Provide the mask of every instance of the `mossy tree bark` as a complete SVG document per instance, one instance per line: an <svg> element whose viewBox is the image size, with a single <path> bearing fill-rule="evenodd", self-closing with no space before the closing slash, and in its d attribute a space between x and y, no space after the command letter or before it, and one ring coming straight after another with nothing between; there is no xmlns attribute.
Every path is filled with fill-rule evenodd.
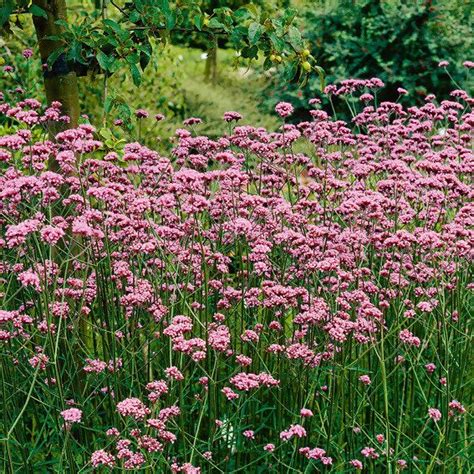
<svg viewBox="0 0 474 474"><path fill-rule="evenodd" d="M75 72L70 70L64 55L60 55L44 74L44 85L48 104L58 100L62 105L62 112L70 118L70 122L54 122L50 124L50 135L52 139L59 132L69 128L77 128L80 111L77 76ZM46 63L50 55L62 45L61 41L50 39L51 36L60 36L65 28L55 23L59 20L67 21L67 9L66 0L33 0L33 4L37 5L47 13L47 18L39 16L33 16L33 22L37 37L42 62ZM72 382L75 390L79 394L83 392L85 382L82 374L83 358L88 354L84 354L90 345L91 331L86 317L79 315L78 322L79 341L73 355L76 359L77 371ZM75 259L79 255L80 247L69 232L70 246L67 259ZM54 158L49 161L48 167L52 171L57 171L60 167ZM69 211L65 209L54 209L53 213L63 214ZM61 258L58 252L54 255L60 262ZM78 440L84 440L84 434L80 434Z"/></svg>
<svg viewBox="0 0 474 474"><path fill-rule="evenodd" d="M77 80L76 73L68 68L64 55L61 55L44 75L44 83L47 100L49 104L54 101L59 101L62 105L62 111L71 118L69 124L62 124L62 128L72 128L77 126L80 111ZM61 42L57 40L48 39L52 36L60 36L63 31L63 27L55 23L59 20L67 21L67 9L66 0L33 0L33 3L42 9L47 13L47 18L39 16L33 16L33 22L38 40L41 59L43 63L46 63L50 54L61 46Z"/></svg>
<svg viewBox="0 0 474 474"><path fill-rule="evenodd" d="M216 85L217 81L217 44L216 44L208 50L207 55L205 67L205 81L213 83L211 84Z"/></svg>

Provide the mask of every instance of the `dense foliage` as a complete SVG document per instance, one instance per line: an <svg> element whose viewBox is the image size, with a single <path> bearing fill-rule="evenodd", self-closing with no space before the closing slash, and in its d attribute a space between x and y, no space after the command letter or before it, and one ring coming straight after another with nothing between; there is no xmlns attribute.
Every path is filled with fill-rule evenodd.
<svg viewBox="0 0 474 474"><path fill-rule="evenodd" d="M200 134L200 118L189 118L173 137L173 151L166 157L138 142L102 141L89 123L60 133L51 141L47 132L64 119L56 102L47 107L16 90L17 100L0 101L3 129L0 139L0 351L2 468L6 472L88 472L120 468L142 472L341 472L364 469L373 472L472 472L468 449L469 370L473 242L473 101L464 90L453 91L450 100L439 101L431 95L423 106L404 108L398 103L379 101L382 80L348 81L330 87L331 94L359 96L353 128L321 111L312 99L311 119L291 126L292 104L280 103L275 107L282 127L275 132L256 126L236 125L242 117L234 111L223 115L229 132L213 139ZM140 108L134 113L139 128L163 118Z"/></svg>
<svg viewBox="0 0 474 474"><path fill-rule="evenodd" d="M190 38L197 35L210 45L215 53L219 41L234 49L242 60L249 63L260 58L265 58L265 67L281 66L289 77L304 77L314 69L321 75L322 71L315 63L299 30L294 23L297 11L287 7L285 1L278 10L265 8L252 3L209 1L181 0L143 0L115 2L108 0L84 3L78 0L7 0L0 10L0 28L3 33L12 34L12 24L22 28L26 18L32 18L37 44L40 52L45 90L48 103L60 100L63 112L69 116L71 126L77 126L80 113L80 98L77 78L91 74L103 74L106 79L125 67L135 86L141 85L143 73L153 57L174 38ZM111 96L104 98L105 108L109 110L116 104ZM126 111L125 103L121 101L118 106L122 111Z"/></svg>
<svg viewBox="0 0 474 474"><path fill-rule="evenodd" d="M362 0L357 2L343 1L330 2L326 1L308 2L306 9L301 12L301 27L315 57L326 73L328 82L332 83L349 77L365 79L380 77L388 87L381 93L381 100L400 100L405 104L419 104L429 92L436 91L438 97L447 98L452 86L453 80L468 90L473 90L474 82L467 82L463 62L471 58L473 48L472 23L473 14L472 3L440 0L417 2ZM267 108L272 108L276 100L291 100L296 108L296 117L308 116L307 101L321 90L319 78L313 75L303 88L297 81L287 87L283 73L277 73L267 91L269 95L265 103ZM399 86L409 90L411 97L400 98L397 93ZM346 113L346 105L336 101L334 106L340 114ZM442 60L449 63L447 69L437 66Z"/></svg>

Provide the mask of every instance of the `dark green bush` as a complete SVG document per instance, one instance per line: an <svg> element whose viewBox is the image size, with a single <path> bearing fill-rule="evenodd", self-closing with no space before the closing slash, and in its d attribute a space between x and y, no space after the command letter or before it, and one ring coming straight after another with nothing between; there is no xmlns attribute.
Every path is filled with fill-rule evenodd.
<svg viewBox="0 0 474 474"><path fill-rule="evenodd" d="M473 44L472 37L472 3L459 0L432 0L416 2L370 0L342 1L336 2L308 1L301 20L304 37L309 40L312 53L326 73L326 84L350 77L361 78L380 77L387 85L380 100L395 100L399 98L397 87L403 87L410 92L411 97L405 99L411 103L422 102L426 93L435 93L439 98L444 97L453 89L453 79L467 90L472 89L472 84L466 84L467 71L461 64L470 59ZM280 75L276 73L269 88L271 93L265 96L264 108L271 108L280 100L289 100L298 108L296 116L304 116L308 99L315 96L320 90L320 80L316 74L303 86L296 82L282 88L281 84L285 83ZM447 70L437 66L443 59L450 63Z"/></svg>

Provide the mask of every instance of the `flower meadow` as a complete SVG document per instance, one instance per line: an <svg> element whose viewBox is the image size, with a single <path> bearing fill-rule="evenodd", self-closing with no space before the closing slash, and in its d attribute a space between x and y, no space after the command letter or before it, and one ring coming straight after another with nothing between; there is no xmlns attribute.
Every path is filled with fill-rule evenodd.
<svg viewBox="0 0 474 474"><path fill-rule="evenodd" d="M473 99L458 88L447 101L428 95L424 105L404 108L398 103L376 101L381 80L345 80L324 90L331 97L356 97L351 124L321 110L318 99L312 99L311 121L290 123L293 106L284 102L275 106L282 125L277 132L245 124L239 112L225 113L229 133L214 139L199 134L199 118L189 118L171 139L172 149L167 157L135 141L113 149L99 140L94 127L85 123L51 137L51 123L65 121L57 102L46 108L36 99L21 97L14 103L2 95L0 112L10 131L0 136L0 299L1 414L2 468L3 472L69 472L276 473L353 472L468 473L473 467L469 457L469 416L470 324L474 230L472 131L474 126ZM152 112L138 110L141 128L154 119Z"/></svg>

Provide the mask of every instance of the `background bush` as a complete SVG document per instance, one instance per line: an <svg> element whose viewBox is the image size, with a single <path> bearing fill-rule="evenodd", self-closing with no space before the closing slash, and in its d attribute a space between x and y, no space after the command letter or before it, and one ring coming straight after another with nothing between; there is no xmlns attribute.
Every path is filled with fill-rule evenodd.
<svg viewBox="0 0 474 474"><path fill-rule="evenodd" d="M473 82L466 83L466 72L462 65L465 60L471 59L473 45L472 24L473 4L469 2L446 0L414 2L370 0L348 1L315 1L302 3L301 26L305 38L309 39L311 52L326 72L326 83L332 83L348 78L381 78L387 86L382 93L379 100L398 100L397 88L402 87L409 90L413 97L401 99L405 103L421 103L428 92L435 92L438 97L445 98L452 87L451 79L461 84L468 90L472 90ZM282 87L282 74L275 74L267 88L264 110L271 110L277 100L290 100L297 108L295 117L308 116L308 99L320 93L320 82L318 76L312 76L304 87L296 82ZM443 60L449 61L448 74L444 68L439 68L438 63ZM336 100L335 107L338 112L344 112L348 109Z"/></svg>

